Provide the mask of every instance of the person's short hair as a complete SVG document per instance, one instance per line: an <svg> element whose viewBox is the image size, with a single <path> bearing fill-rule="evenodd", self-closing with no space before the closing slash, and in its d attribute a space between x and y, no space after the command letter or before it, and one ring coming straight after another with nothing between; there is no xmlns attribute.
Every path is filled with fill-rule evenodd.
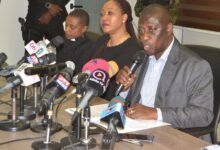
<svg viewBox="0 0 220 150"><path fill-rule="evenodd" d="M69 13L69 16L75 17L79 18L81 24L87 26L89 25L89 16L87 12L85 10L81 9L76 9L72 11Z"/></svg>

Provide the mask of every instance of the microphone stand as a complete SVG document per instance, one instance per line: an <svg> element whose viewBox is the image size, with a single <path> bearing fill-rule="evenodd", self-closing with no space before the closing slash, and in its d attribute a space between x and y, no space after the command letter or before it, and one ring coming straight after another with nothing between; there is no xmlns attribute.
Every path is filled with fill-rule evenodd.
<svg viewBox="0 0 220 150"><path fill-rule="evenodd" d="M18 113L17 118L20 120L28 120L28 121L32 120L36 118L36 114L35 110L29 108L25 108L25 103L24 105L25 101L24 103L25 99L25 88L27 87L21 86L20 87L20 98L19 109L17 113ZM12 115L10 111L8 114L9 119L10 117L11 119L11 115ZM33 86L35 87L37 83L36 82ZM35 95L35 90L34 93Z"/></svg>
<svg viewBox="0 0 220 150"><path fill-rule="evenodd" d="M63 146L64 148L65 146L70 144L69 140L71 140L73 144L74 143L80 140L81 136L81 113L79 113L79 114L75 120L72 120L71 124L69 128L69 134L70 132L69 136L65 137L62 140L61 138L61 142ZM78 85L76 89L77 89L76 92L76 106L77 108L81 100L82 96L84 92L84 88L81 84L79 85Z"/></svg>
<svg viewBox="0 0 220 150"><path fill-rule="evenodd" d="M0 123L0 130L11 131L19 131L23 130L28 129L30 125L28 121L23 120L19 120L17 119L16 110L16 106L17 94L17 90L16 88L12 88L11 90L12 106L12 113L11 120L5 120Z"/></svg>
<svg viewBox="0 0 220 150"><path fill-rule="evenodd" d="M96 147L96 141L95 139L88 136L89 131L90 117L91 116L90 112L90 108L87 104L87 107L85 107L83 112L84 123L85 130L84 134L84 138L80 139L78 139L77 135L77 133L75 139L76 137L75 144L74 142L70 142L70 145L66 146L63 147L64 150L86 150L91 149L95 147ZM74 144L71 144L72 143Z"/></svg>
<svg viewBox="0 0 220 150"><path fill-rule="evenodd" d="M47 121L46 114L45 114L43 119L40 121L36 121L31 123L30 129L34 132L41 133L45 132L47 128ZM42 82L41 83L41 96L43 96L46 90L47 81L48 77L47 75L43 75L45 76L41 77ZM50 131L51 129L51 134L59 131L62 129L62 125L57 122L52 122L51 128ZM37 105L38 104L36 104L35 109Z"/></svg>
<svg viewBox="0 0 220 150"><path fill-rule="evenodd" d="M32 145L31 145L34 150L60 150L61 148L61 147L60 143L53 141L50 140L51 130L53 122L52 120L53 110L53 101L52 103L51 101L49 110L47 110L47 119L46 123L47 121L46 134L45 141L37 141L32 143Z"/></svg>
<svg viewBox="0 0 220 150"><path fill-rule="evenodd" d="M119 141L119 137L118 132L116 126L116 125L118 121L119 120L114 118L116 117L112 117L109 122L107 130L105 134L103 135L102 140L100 146L100 150L113 150L114 148L115 142L118 141Z"/></svg>
<svg viewBox="0 0 220 150"><path fill-rule="evenodd" d="M88 149L88 148L90 149L96 147L96 140L94 138L88 137L90 121L91 114L90 111L90 106L87 105L87 107L85 107L84 112L84 123L85 131L85 135L84 139L81 139L81 143Z"/></svg>

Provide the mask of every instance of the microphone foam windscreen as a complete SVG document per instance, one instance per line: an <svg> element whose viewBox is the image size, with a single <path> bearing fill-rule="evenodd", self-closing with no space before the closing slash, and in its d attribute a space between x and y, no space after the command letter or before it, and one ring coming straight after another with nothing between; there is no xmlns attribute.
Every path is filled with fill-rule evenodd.
<svg viewBox="0 0 220 150"><path fill-rule="evenodd" d="M125 123L126 121L123 105L125 101L122 97L118 96L115 97L111 100L107 109L103 111L102 112L100 118L100 120L104 122L109 123L109 122L111 118L116 118L114 119L118 120L117 124L114 124L119 127L124 128Z"/></svg>
<svg viewBox="0 0 220 150"><path fill-rule="evenodd" d="M101 69L107 72L109 72L109 65L107 61L103 59L98 58L94 58L96 59L93 59L89 61L83 66L82 71L82 72L86 72L84 71L88 70L92 72L98 69Z"/></svg>
<svg viewBox="0 0 220 150"><path fill-rule="evenodd" d="M2 52L1 54L0 52L0 64L4 63L7 59L7 55L6 54Z"/></svg>
<svg viewBox="0 0 220 150"><path fill-rule="evenodd" d="M55 46L56 48L60 46L64 43L64 38L61 36L57 36L52 39L51 40L51 44Z"/></svg>
<svg viewBox="0 0 220 150"><path fill-rule="evenodd" d="M108 62L109 66L109 72L108 70L109 76L110 78L116 74L118 72L119 68L116 62L114 61L110 61Z"/></svg>
<svg viewBox="0 0 220 150"><path fill-rule="evenodd" d="M133 60L137 61L138 63L142 63L145 57L146 57L146 53L142 50L138 51L137 51L133 57Z"/></svg>
<svg viewBox="0 0 220 150"><path fill-rule="evenodd" d="M87 86L91 88L96 90L97 91L96 96L101 96L106 90L108 86L109 82L109 76L107 72L101 69L96 69L98 70L93 71L89 78L87 82Z"/></svg>
<svg viewBox="0 0 220 150"><path fill-rule="evenodd" d="M68 68L71 68L74 72L75 68L75 64L71 61L66 61L65 64L66 64Z"/></svg>
<svg viewBox="0 0 220 150"><path fill-rule="evenodd" d="M46 62L45 60L46 63L44 64L49 64L55 61L56 61L56 54L54 53L49 53L47 54L46 55Z"/></svg>
<svg viewBox="0 0 220 150"><path fill-rule="evenodd" d="M108 107L112 107L111 106L116 104L119 103L123 106L124 106L125 100L124 98L120 96L117 96L113 98L110 102L108 106Z"/></svg>

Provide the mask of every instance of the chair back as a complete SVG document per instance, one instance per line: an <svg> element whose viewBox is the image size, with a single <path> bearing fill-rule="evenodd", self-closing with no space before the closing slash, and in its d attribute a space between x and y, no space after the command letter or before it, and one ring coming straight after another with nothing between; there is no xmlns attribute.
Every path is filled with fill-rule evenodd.
<svg viewBox="0 0 220 150"><path fill-rule="evenodd" d="M209 126L209 127L214 129L214 138L212 142L215 143L217 142L217 129L220 117L220 48L216 48L207 46L195 45L184 45L189 48L196 53L209 62L213 73L213 79L214 99L214 118L212 122Z"/></svg>

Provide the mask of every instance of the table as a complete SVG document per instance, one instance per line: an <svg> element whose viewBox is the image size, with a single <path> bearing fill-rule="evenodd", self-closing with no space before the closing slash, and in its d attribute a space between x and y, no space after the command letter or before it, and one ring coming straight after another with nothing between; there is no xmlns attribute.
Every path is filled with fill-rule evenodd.
<svg viewBox="0 0 220 150"><path fill-rule="evenodd" d="M143 147L140 147L131 143L121 142L115 144L115 150L123 150L121 149L130 150L146 150L144 149L153 150L198 150L203 147L211 144L207 142L182 132L169 126L162 126L164 127L159 127L142 131L139 131L135 133L155 135L153 143L145 143ZM28 130L14 132L0 131L0 143L12 140L26 138L41 137L46 134L32 132L29 128ZM44 138L35 140L24 140L16 142L8 143L9 144L0 145L0 150L16 150L14 149L31 150L31 144L35 141L44 140ZM71 116L63 110L64 109L75 106L75 97L71 96L68 101L62 104L58 117L58 122L64 125L69 125ZM64 137L68 134L63 130L51 136L51 141L60 141ZM0 107L1 112L5 112L10 111L10 107L4 104L1 104ZM91 100L91 105L105 103L105 102L99 98L95 98L95 100ZM100 143L101 135L94 135L92 136L97 139L99 145ZM4 95L0 94L2 100L6 97L10 96L10 92L8 95ZM97 147L93 149L99 149L98 145ZM2 119L2 115L0 118Z"/></svg>

